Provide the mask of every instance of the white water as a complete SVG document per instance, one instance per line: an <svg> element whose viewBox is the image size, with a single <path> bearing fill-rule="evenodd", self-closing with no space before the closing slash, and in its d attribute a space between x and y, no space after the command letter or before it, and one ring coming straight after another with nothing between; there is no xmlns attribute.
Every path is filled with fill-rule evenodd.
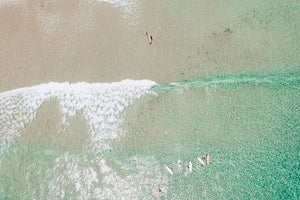
<svg viewBox="0 0 300 200"><path fill-rule="evenodd" d="M10 144L14 143L13 138L22 134L21 130L35 118L38 110L45 101L54 98L59 102L60 111L65 115L63 123L67 123L68 117L76 114L80 110L89 125L89 133L96 151L100 151L110 148L109 141L115 139L120 131L119 127L123 120L122 113L126 107L132 105L134 101L149 93L149 89L157 83L147 80L138 81L128 80L115 83L95 83L91 84L87 83L78 83L74 84L66 83L51 83L13 90L6 92L0 94L0 145L1 154L10 150ZM41 165L33 165L35 161L31 164L24 166L27 171L32 173L26 173L25 178L28 182L25 197L31 195L43 198L63 198L72 191L76 191L76 199L83 199L103 198L112 199L116 199L120 198L129 199L151 198L156 190L160 186L164 186L164 191L167 192L167 179L161 173L159 165L153 157L133 157L124 163L119 163L122 171L130 171L129 175L124 176L120 175L110 167L102 156L90 160L86 156L78 155L68 152L55 158L55 166L50 168L45 168L45 164ZM33 171L48 187L40 188L29 181ZM54 161L41 157L40 163L48 162L51 163ZM11 164L18 165L18 159Z"/></svg>
<svg viewBox="0 0 300 200"><path fill-rule="evenodd" d="M123 12L123 17L129 24L130 25L134 25L138 24L138 16L139 18L138 8L142 2L141 0L97 0L100 2L105 2L110 4L119 9Z"/></svg>
<svg viewBox="0 0 300 200"><path fill-rule="evenodd" d="M14 5L18 4L23 0L0 0L0 6L7 5L7 4L10 5Z"/></svg>
<svg viewBox="0 0 300 200"><path fill-rule="evenodd" d="M142 0L80 0L83 2L92 3L96 1L110 4L111 5L122 12L122 16L126 22L130 25L137 25L139 22L138 17L139 19L139 7L142 3ZM41 19L44 26L46 30L46 33L51 33L55 27L53 27L55 24L60 22L60 16L47 13L39 11L38 10L38 14ZM25 0L0 0L0 7L8 5L14 5L23 4Z"/></svg>
<svg viewBox="0 0 300 200"><path fill-rule="evenodd" d="M140 158L134 157L128 161L132 163L135 162L135 167L122 163L122 170L126 175L121 175L109 166L104 159L101 158L94 160L92 164L89 160L73 154L65 153L65 155L59 157L55 160L56 164L53 168L46 169L45 166L34 166L34 170L40 172L41 179L40 182L49 185L41 188L37 186L30 181L26 184L28 188L24 194L24 197L31 195L43 199L58 199L69 198L64 195L72 193L75 199L142 199L146 198L149 199L153 198L156 189L163 185L165 194L167 191L167 177L162 174L158 163L151 157ZM28 166L28 171L32 171L33 167ZM26 177L29 181L30 174L26 175Z"/></svg>
<svg viewBox="0 0 300 200"><path fill-rule="evenodd" d="M24 128L30 121L36 117L37 111L45 101L54 98L58 100L61 112L64 114L64 122L65 124L68 116L74 116L76 112L81 111L89 126L89 133L95 146L95 150L99 151L111 148L110 147L107 140L115 139L120 131L119 127L123 120L120 115L124 110L136 100L148 93L151 86L155 85L155 82L144 80L140 81L124 80L125 81L114 83L95 83L91 84L82 82L74 84L66 83L51 83L13 90L6 92L0 94L0 137L1 141L0 156L16 135L20 135L19 129Z"/></svg>

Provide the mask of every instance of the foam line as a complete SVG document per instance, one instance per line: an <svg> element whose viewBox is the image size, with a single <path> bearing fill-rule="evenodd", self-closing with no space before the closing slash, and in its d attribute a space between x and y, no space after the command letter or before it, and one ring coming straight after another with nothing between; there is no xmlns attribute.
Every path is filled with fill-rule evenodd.
<svg viewBox="0 0 300 200"><path fill-rule="evenodd" d="M128 21L129 25L134 25L138 24L138 8L142 2L141 0L97 0L100 2L105 2L110 4L119 9L123 12L123 18Z"/></svg>
<svg viewBox="0 0 300 200"><path fill-rule="evenodd" d="M273 74L258 75L256 74L235 74L229 75L231 74L220 76L212 76L208 78L198 78L186 80L180 82L167 84L163 84L157 85L152 88L152 91L162 91L174 89L185 89L214 87L218 86L239 85L244 85L244 84L257 86L262 85L276 86L281 85L300 85L300 72L295 73Z"/></svg>
<svg viewBox="0 0 300 200"><path fill-rule="evenodd" d="M115 139L118 135L119 131L119 126L123 121L120 115L124 110L136 100L147 94L152 86L157 84L155 82L147 80L133 81L135 80L124 80L120 82L110 83L87 83L83 82L79 83L71 84L67 82L63 83L55 83L53 82L30 87L22 88L0 93L0 140L2 143L0 147L0 154L5 143L12 140L12 137L20 134L18 130L23 128L36 117L38 108L40 108L44 101L53 98L58 100L61 112L66 116L74 116L78 111L82 112L84 117L89 125L89 131L93 142L96 144L98 152L99 151L110 147L105 140Z"/></svg>

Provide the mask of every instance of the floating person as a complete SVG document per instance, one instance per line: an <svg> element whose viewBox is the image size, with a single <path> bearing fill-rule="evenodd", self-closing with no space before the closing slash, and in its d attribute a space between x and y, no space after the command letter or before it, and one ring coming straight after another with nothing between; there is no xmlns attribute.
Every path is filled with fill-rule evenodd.
<svg viewBox="0 0 300 200"><path fill-rule="evenodd" d="M182 165L180 160L178 160L178 165L180 172L182 169Z"/></svg>
<svg viewBox="0 0 300 200"><path fill-rule="evenodd" d="M192 170L192 163L193 162L189 161L188 168L188 169L191 174Z"/></svg>
<svg viewBox="0 0 300 200"><path fill-rule="evenodd" d="M151 34L148 34L146 31L146 35L148 36L148 43L151 44L152 44L152 39L153 39Z"/></svg>
<svg viewBox="0 0 300 200"><path fill-rule="evenodd" d="M205 164L205 162L199 157L197 158L200 163L201 163L201 167L203 167Z"/></svg>
<svg viewBox="0 0 300 200"><path fill-rule="evenodd" d="M166 167L167 171L172 175L173 175L173 169L172 169L167 166Z"/></svg>
<svg viewBox="0 0 300 200"><path fill-rule="evenodd" d="M206 156L206 165L208 166L210 163L210 157L208 153Z"/></svg>
<svg viewBox="0 0 300 200"><path fill-rule="evenodd" d="M162 190L163 189L159 188L158 189L155 193L154 195L156 196L162 192Z"/></svg>

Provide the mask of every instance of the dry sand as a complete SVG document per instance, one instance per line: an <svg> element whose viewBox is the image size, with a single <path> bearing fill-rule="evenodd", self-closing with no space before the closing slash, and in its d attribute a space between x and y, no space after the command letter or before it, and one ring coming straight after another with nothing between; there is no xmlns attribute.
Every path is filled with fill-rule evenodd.
<svg viewBox="0 0 300 200"><path fill-rule="evenodd" d="M297 69L293 63L299 63L299 44L297 28L299 24L295 13L289 13L291 23L280 22L281 18L270 19L258 10L260 19L255 18L252 6L238 10L237 5L230 1L225 4L218 1L198 1L192 0L188 3L184 1L166 1L146 0L139 6L135 18L139 25L129 25L131 20L124 20L122 11L107 3L85 0L53 0L49 1L41 0L24 0L11 3L2 3L0 9L0 92L16 88L34 85L51 81L60 82L68 81L73 82L83 81L88 82L106 82L119 81L125 79L149 79L159 82L167 82L216 74L239 71L267 72L274 70L280 71L283 67L282 63L291 63L288 68L292 70ZM288 33L276 31L276 26L285 23ZM153 35L153 44L149 45L147 41L146 31ZM273 24L271 28L268 23Z"/></svg>

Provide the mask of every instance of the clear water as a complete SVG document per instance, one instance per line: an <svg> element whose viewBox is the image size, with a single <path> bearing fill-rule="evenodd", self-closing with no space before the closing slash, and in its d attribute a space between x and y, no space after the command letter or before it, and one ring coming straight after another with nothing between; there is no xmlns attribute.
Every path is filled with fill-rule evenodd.
<svg viewBox="0 0 300 200"><path fill-rule="evenodd" d="M260 76L256 75L230 75L205 79L194 79L172 84L158 85L149 81L130 81L112 84L57 84L55 88L53 83L2 93L1 122L1 147L0 194L1 199L90 199L94 198L105 199L152 199L158 187L163 188L158 198L171 199L297 199L299 182L299 120L300 74L281 74ZM116 108L123 103L108 104L102 101L104 97L121 102L126 100L130 102L130 93L133 101L123 108L110 111L110 108ZM33 117L28 120L22 113L28 113L25 108L38 104L35 95L39 92L40 104L32 109ZM110 119L111 111L117 120L114 125L104 129L96 128ZM204 157L208 152L211 157L211 165L202 167L196 157ZM186 168L190 160L193 165L193 170L190 174ZM86 100L84 105L78 106L75 99ZM166 171L166 165L174 170L173 176ZM182 171L176 166L179 158L182 163ZM25 102L29 104L18 105L15 101ZM25 125L16 126L22 119ZM69 112L61 112L69 107ZM98 96L100 102L95 103Z"/></svg>
<svg viewBox="0 0 300 200"><path fill-rule="evenodd" d="M166 191L161 196L167 199L284 199L297 199L299 182L299 100L299 75L288 74L275 76L251 76L247 75L216 77L205 80L192 80L170 85L160 86L153 88L159 95L152 98L145 98L134 107L129 109L130 116L125 121L125 126L128 133L116 146L118 150L116 154L122 157L137 155L144 156L154 156L158 161L162 169L168 176L168 184L164 186ZM187 170L179 171L177 164L179 158L185 168L191 160L194 166L192 174L186 174ZM209 152L212 161L210 166L201 167L196 157L204 157ZM175 174L170 176L164 168L165 165L174 168Z"/></svg>
<svg viewBox="0 0 300 200"><path fill-rule="evenodd" d="M166 54L166 60L173 60L170 66L175 71L184 69L175 83L157 83L145 80L141 81L126 80L118 83L49 83L0 93L0 199L202 199L299 199L300 127L299 19L299 1L260 1L243 2L234 0L228 1L154 1L106 1L123 10L125 20L138 31L155 30L153 49ZM211 158L211 165L202 167L196 157L203 157L209 153ZM193 171L189 174L187 166L190 161L193 165ZM173 176L166 170L166 166L173 169ZM182 162L183 170L176 165L178 160ZM163 190L158 196L154 195L158 188ZM145 10L136 11L141 4ZM163 46L155 46L156 41ZM146 23L145 16L150 22Z"/></svg>

